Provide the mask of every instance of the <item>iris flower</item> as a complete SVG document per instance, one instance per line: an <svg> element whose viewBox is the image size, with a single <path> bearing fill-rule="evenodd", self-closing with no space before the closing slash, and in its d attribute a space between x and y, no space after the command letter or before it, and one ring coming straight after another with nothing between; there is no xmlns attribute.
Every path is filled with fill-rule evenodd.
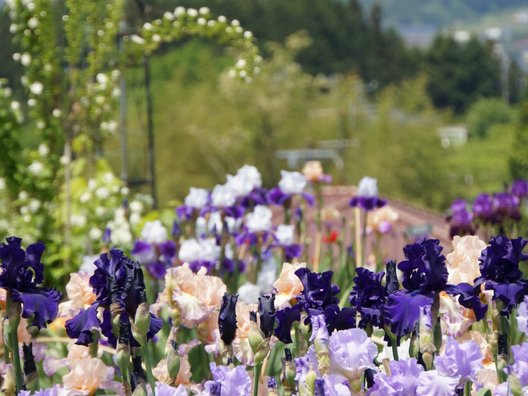
<svg viewBox="0 0 528 396"><path fill-rule="evenodd" d="M80 311L78 315L66 322L66 332L72 338L77 338L77 344L87 345L93 341L92 335L94 331L101 331L108 339L111 344L115 345L116 341L114 333L112 335L110 305L115 304L121 311L121 321L134 320L139 306L146 302L145 286L141 267L138 262L125 256L121 250L111 249L108 254L104 253L95 262L96 270L89 280L97 299L88 309ZM147 333L147 339L151 338L161 329L162 321L150 313L150 326ZM138 345L136 340L132 337L130 341L132 345ZM102 315L97 314L103 309Z"/></svg>
<svg viewBox="0 0 528 396"><path fill-rule="evenodd" d="M523 301L524 296L528 295L528 281L522 277L522 273L519 268L519 262L528 260L528 256L521 252L528 243L528 241L522 238L512 239L502 236L498 236L491 239L488 247L482 251L481 257L479 258L480 264L481 276L475 280L475 286L485 285L486 290L494 290L493 300L499 300L504 304L500 314L508 315L515 306Z"/></svg>
<svg viewBox="0 0 528 396"><path fill-rule="evenodd" d="M55 319L58 312L58 305L61 295L56 289L50 288L46 288L39 286L43 281L44 275L44 267L40 260L45 247L41 242L29 245L25 252L21 247L22 240L17 237L8 237L7 243L2 243L0 247L0 287L6 290L12 301L22 304L22 317L30 319L30 323L40 329Z"/></svg>

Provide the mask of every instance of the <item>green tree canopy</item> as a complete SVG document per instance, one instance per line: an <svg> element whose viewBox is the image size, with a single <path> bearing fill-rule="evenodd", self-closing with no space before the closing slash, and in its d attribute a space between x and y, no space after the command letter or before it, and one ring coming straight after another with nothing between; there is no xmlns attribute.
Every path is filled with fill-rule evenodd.
<svg viewBox="0 0 528 396"><path fill-rule="evenodd" d="M430 97L436 107L441 108L451 108L455 114L463 114L471 104L481 97L490 97L499 95L499 65L493 54L490 46L474 37L465 43L458 42L450 36L440 35L436 38L426 55L426 68L429 78L427 89Z"/></svg>

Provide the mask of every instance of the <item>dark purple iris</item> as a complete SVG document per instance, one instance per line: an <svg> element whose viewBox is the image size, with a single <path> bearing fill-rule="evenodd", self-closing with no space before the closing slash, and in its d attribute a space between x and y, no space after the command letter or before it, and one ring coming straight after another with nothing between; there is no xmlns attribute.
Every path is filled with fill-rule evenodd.
<svg viewBox="0 0 528 396"><path fill-rule="evenodd" d="M451 214L448 218L449 223L450 227L450 233L451 237L458 235L462 236L464 235L473 234L474 232L472 221L473 221L473 215L467 209L467 204L465 200L461 199L456 199L451 206Z"/></svg>
<svg viewBox="0 0 528 396"><path fill-rule="evenodd" d="M111 345L116 345L116 338L112 331L111 317L110 310L108 309L103 310L102 320L99 319L98 314L99 303L95 303L86 309L82 309L76 316L66 322L65 328L68 336L73 339L77 339L76 344L81 345L90 345L94 340L94 332L100 332L106 337Z"/></svg>
<svg viewBox="0 0 528 396"><path fill-rule="evenodd" d="M487 304L483 303L480 298L480 286L475 287L467 283L461 283L457 285L447 285L445 291L451 295L458 296L458 300L461 305L474 311L477 321L481 320L485 315L487 311Z"/></svg>
<svg viewBox="0 0 528 396"><path fill-rule="evenodd" d="M276 312L275 317L277 322L277 326L274 331L275 336L281 341L287 344L292 342L291 335L291 330L292 326L295 321L300 321L301 308L298 304L291 307L287 307L283 309Z"/></svg>
<svg viewBox="0 0 528 396"><path fill-rule="evenodd" d="M114 304L119 309L122 321L133 319L139 306L147 301L143 273L139 262L126 257L122 251L117 249L111 249L109 253L102 254L94 263L96 270L90 278L90 283L96 295L96 300L88 310L81 310L78 315L66 322L67 333L72 338L78 338L77 343L86 345L92 341L91 331L99 328L111 344L115 345L115 338L111 331L111 322L110 305ZM152 338L161 328L162 324L161 320L150 314L150 327L147 334L148 339ZM101 308L104 312L101 321L96 313ZM130 342L133 346L138 344L132 337Z"/></svg>
<svg viewBox="0 0 528 396"><path fill-rule="evenodd" d="M494 217L494 213L493 202L492 197L488 194L485 193L478 195L475 199L473 203L473 214L474 218L478 219L484 223L489 223L493 222Z"/></svg>
<svg viewBox="0 0 528 396"><path fill-rule="evenodd" d="M503 221L508 219L519 220L521 216L519 207L520 203L520 199L515 195L508 192L501 192L493 195L494 221L499 224Z"/></svg>
<svg viewBox="0 0 528 396"><path fill-rule="evenodd" d="M445 257L441 254L442 248L438 240L434 239L426 239L404 247L405 260L399 263L398 267L403 273L402 285L409 291L423 294L427 294L431 292L438 292L444 290L447 283L448 275L448 271L445 262Z"/></svg>
<svg viewBox="0 0 528 396"><path fill-rule="evenodd" d="M396 336L401 337L415 330L420 317L420 307L432 305L433 301L432 297L420 294L415 294L402 291L398 291L388 296L388 303L385 308L385 321L390 324L391 330Z"/></svg>
<svg viewBox="0 0 528 396"><path fill-rule="evenodd" d="M303 251L302 245L298 244L293 244L289 245L283 246L284 257L286 262L291 262L296 258L300 257Z"/></svg>
<svg viewBox="0 0 528 396"><path fill-rule="evenodd" d="M256 205L269 205L268 195L268 191L264 188L255 187L249 194L241 198L240 199L240 205L246 209L252 210Z"/></svg>
<svg viewBox="0 0 528 396"><path fill-rule="evenodd" d="M356 327L356 309L347 307L340 309L337 304L331 304L324 308L310 309L308 311L308 318L309 318L321 315L325 316L325 321L328 332L330 334L335 330L344 330Z"/></svg>
<svg viewBox="0 0 528 396"><path fill-rule="evenodd" d="M377 196L355 196L349 201L349 206L354 207L360 207L366 211L370 211L374 209L381 208L387 204L387 200L381 198Z"/></svg>
<svg viewBox="0 0 528 396"><path fill-rule="evenodd" d="M521 199L527 197L528 195L528 180L517 180L513 182L511 189L511 193Z"/></svg>
<svg viewBox="0 0 528 396"><path fill-rule="evenodd" d="M0 287L6 290L9 298L13 301L22 304L22 317L30 319L31 324L40 328L44 327L53 320L54 320L58 312L58 305L61 295L56 289L40 287L44 277L44 267L40 260L45 247L41 242L29 245L25 252L21 247L22 240L17 237L7 237L7 243L2 243L0 247Z"/></svg>
<svg viewBox="0 0 528 396"><path fill-rule="evenodd" d="M367 269L361 267L356 269L357 276L354 279L354 285L349 298L351 306L361 313L361 319L357 326L365 328L369 323L375 326L383 326L383 318L382 311L387 299L388 294L386 288L382 283L384 272L375 273Z"/></svg>
<svg viewBox="0 0 528 396"><path fill-rule="evenodd" d="M479 286L484 283L487 290L494 290L493 300L499 299L504 304L501 313L505 315L509 314L514 307L523 300L524 296L528 294L528 281L522 278L522 273L519 268L519 262L524 261L528 259L528 255L521 253L528 241L522 238L512 239L502 236L499 236L491 238L489 247L483 250L479 259L480 265L481 276L475 280L475 286Z"/></svg>
<svg viewBox="0 0 528 396"><path fill-rule="evenodd" d="M277 205L283 205L295 195L293 194L288 194L283 192L279 187L275 187L268 192L268 199L269 203ZM305 192L299 194L306 202L309 206L313 206L315 202L315 199L313 195Z"/></svg>
<svg viewBox="0 0 528 396"><path fill-rule="evenodd" d="M338 303L338 300L336 296L339 292L338 286L332 284L333 271L328 271L321 273L315 273L306 268L299 268L295 273L299 278L303 285L303 291L298 297L299 303L307 312L309 308L323 308L329 305Z"/></svg>

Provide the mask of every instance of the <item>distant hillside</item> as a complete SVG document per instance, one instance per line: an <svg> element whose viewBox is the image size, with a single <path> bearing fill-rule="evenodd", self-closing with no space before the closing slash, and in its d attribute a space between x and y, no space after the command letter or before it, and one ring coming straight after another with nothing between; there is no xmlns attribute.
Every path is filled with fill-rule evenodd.
<svg viewBox="0 0 528 396"><path fill-rule="evenodd" d="M497 12L516 7L528 6L527 0L429 0L425 1L421 0L360 0L363 5L369 8L376 4L380 4L383 9L384 20L387 25L396 26L403 24L445 26L455 21L477 18L485 14Z"/></svg>

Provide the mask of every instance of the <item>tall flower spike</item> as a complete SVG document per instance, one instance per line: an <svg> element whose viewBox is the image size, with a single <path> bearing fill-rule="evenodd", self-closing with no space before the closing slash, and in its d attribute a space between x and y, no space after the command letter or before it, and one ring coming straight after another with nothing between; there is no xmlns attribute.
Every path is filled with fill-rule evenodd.
<svg viewBox="0 0 528 396"><path fill-rule="evenodd" d="M236 313L236 306L238 298L238 295L231 295L225 292L223 299L218 321L220 334L222 340L226 345L230 345L232 342L234 340L237 328Z"/></svg>
<svg viewBox="0 0 528 396"><path fill-rule="evenodd" d="M10 294L12 301L17 302L22 304L22 317L29 318L31 324L40 328L44 327L49 323L54 320L58 312L58 305L61 295L56 289L40 287L44 277L44 267L40 260L45 247L43 243L36 243L28 246L25 252L21 247L22 239L15 237L8 237L7 243L2 243L0 247L0 288L4 289Z"/></svg>

